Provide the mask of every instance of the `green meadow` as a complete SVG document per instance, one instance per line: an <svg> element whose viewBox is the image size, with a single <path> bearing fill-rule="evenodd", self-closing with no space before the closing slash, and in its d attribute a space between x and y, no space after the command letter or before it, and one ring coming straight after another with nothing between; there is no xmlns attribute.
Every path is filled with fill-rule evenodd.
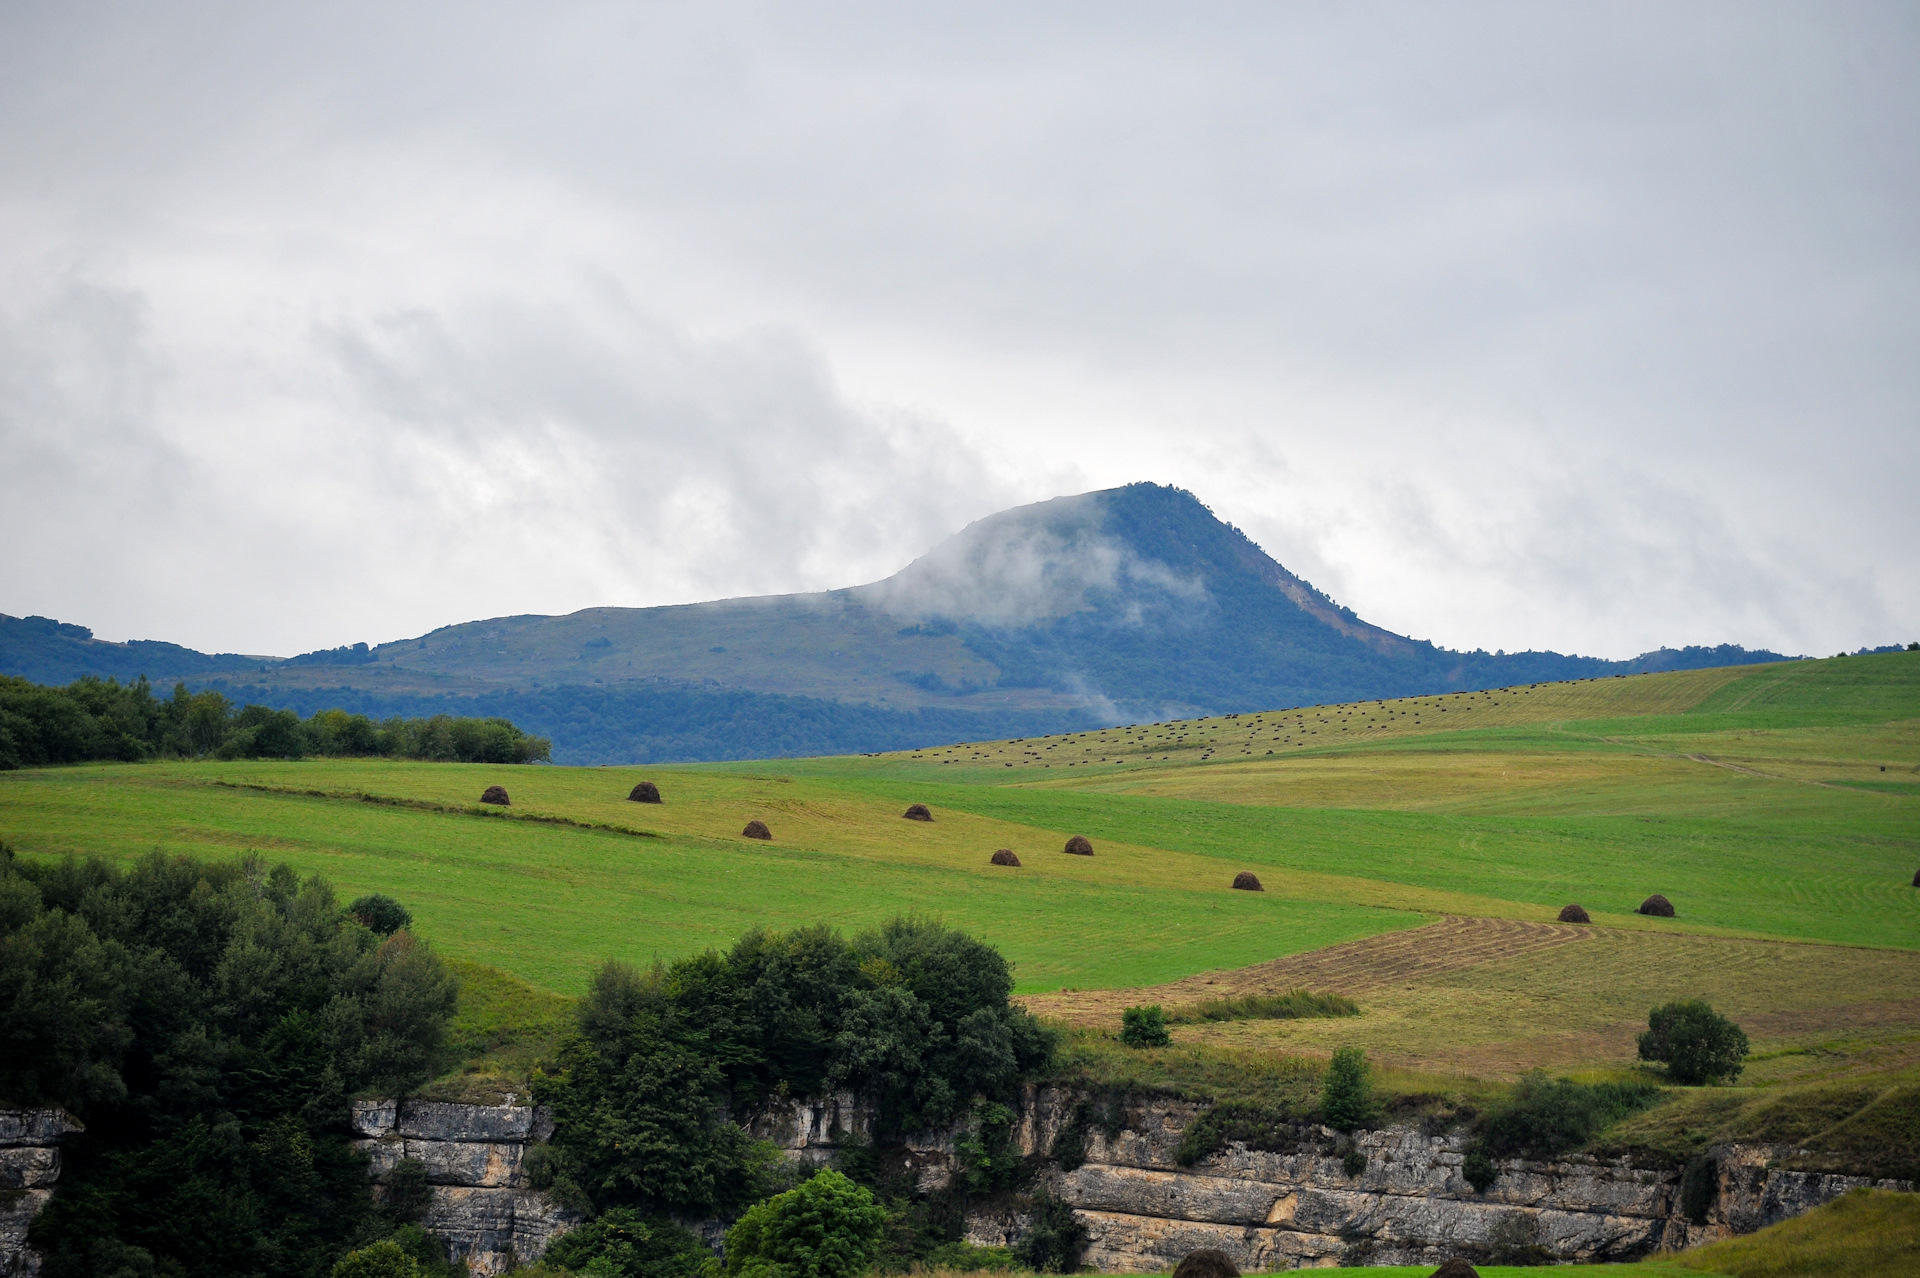
<svg viewBox="0 0 1920 1278"><path fill-rule="evenodd" d="M1426 923L1444 914L1546 919L1573 900L1613 927L1914 949L1920 942L1920 655L1907 653L1731 670L1699 671L1216 719L878 756L652 768L509 767L372 761L208 762L86 766L0 774L0 835L26 855L256 854L329 877L343 894L383 891L408 903L422 931L453 957L493 965L555 992L574 993L606 956L644 962L726 943L746 929L823 922L856 929L904 911L935 915L993 941L1015 962L1022 991L1152 985ZM1631 911L1655 890L1676 902L1676 920L1643 919ZM658 781L667 802L642 806L624 797L640 778ZM496 781L510 787L510 809L479 806L479 791ZM1095 841L1091 859L1060 853L1076 832ZM1261 894L1228 889L1241 869L1262 877ZM909 801L932 806L932 824L900 819ZM769 823L770 843L740 837L750 817ZM1019 870L987 864L1001 846L1021 856Z"/></svg>

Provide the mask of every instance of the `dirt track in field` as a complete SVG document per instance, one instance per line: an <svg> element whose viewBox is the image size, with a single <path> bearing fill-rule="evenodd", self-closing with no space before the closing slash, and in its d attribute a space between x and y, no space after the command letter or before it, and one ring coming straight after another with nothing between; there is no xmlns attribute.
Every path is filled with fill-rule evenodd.
<svg viewBox="0 0 1920 1278"><path fill-rule="evenodd" d="M1124 1007L1155 1003L1169 1008L1205 1000L1260 994L1277 994L1300 988L1357 997L1366 992L1590 939L1593 927L1505 919L1450 917L1423 927L1390 933L1231 971L1205 973L1163 985L1125 990L1065 991L1028 996L1021 1001L1035 1014L1091 1027L1117 1026Z"/></svg>

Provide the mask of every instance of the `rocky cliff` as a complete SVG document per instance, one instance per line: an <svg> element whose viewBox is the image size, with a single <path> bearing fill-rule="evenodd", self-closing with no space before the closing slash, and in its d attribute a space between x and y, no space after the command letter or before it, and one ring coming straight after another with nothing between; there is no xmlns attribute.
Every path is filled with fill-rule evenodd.
<svg viewBox="0 0 1920 1278"><path fill-rule="evenodd" d="M84 1130L77 1122L58 1109L32 1109L24 1110L0 1110L0 1278L38 1274L41 1258L26 1246L27 1229L49 1200L61 1169L60 1140L68 1133Z"/></svg>
<svg viewBox="0 0 1920 1278"><path fill-rule="evenodd" d="M1059 1146L1076 1138L1070 1121L1078 1098L1051 1088L1029 1088L1020 1101L1013 1137L1023 1155L1067 1153L1072 1170L1049 1169L1042 1185L1075 1208L1091 1234L1086 1264L1104 1272L1165 1272L1199 1247L1223 1250L1245 1271L1360 1264L1438 1264L1452 1256L1525 1262L1622 1260L1760 1229L1864 1185L1911 1191L1911 1183L1783 1170L1775 1164L1795 1152L1785 1147L1723 1146L1694 1164L1693 1221L1682 1207L1686 1168L1638 1166L1625 1159L1505 1160L1485 1193L1476 1192L1463 1175L1468 1137L1397 1126L1345 1136L1317 1126L1291 1132L1282 1151L1251 1150L1239 1142L1184 1168L1175 1157L1181 1136L1203 1107L1166 1099L1126 1106L1112 1132L1086 1129L1077 1161ZM849 1095L773 1108L754 1119L751 1130L810 1163L826 1163L839 1140L866 1138L870 1116ZM1028 1218L1018 1198L978 1204L969 1215L968 1240L978 1245L1011 1245L1025 1232ZM923 1189L939 1189L952 1173L954 1133L929 1133L907 1141L906 1155Z"/></svg>
<svg viewBox="0 0 1920 1278"><path fill-rule="evenodd" d="M493 1106L380 1100L355 1102L351 1115L357 1146L369 1155L370 1173L383 1187L403 1160L412 1159L423 1166L430 1197L421 1225L447 1242L454 1258L465 1259L476 1278L502 1274L516 1261L529 1262L543 1254L550 1240L574 1222L574 1217L528 1185L525 1166L527 1149L552 1135L552 1122L544 1108L511 1105Z"/></svg>

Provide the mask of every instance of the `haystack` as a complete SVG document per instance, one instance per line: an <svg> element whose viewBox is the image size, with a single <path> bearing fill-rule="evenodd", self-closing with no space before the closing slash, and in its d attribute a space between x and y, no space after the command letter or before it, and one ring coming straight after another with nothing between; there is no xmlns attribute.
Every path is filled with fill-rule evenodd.
<svg viewBox="0 0 1920 1278"><path fill-rule="evenodd" d="M1002 848L994 852L990 859L990 864L1017 868L1021 866L1021 862L1015 853L1009 849Z"/></svg>
<svg viewBox="0 0 1920 1278"><path fill-rule="evenodd" d="M1563 923L1586 924L1591 922L1588 912L1576 902L1563 907L1558 916L1558 921Z"/></svg>
<svg viewBox="0 0 1920 1278"><path fill-rule="evenodd" d="M1478 1271L1464 1258L1454 1257L1442 1264L1429 1278L1480 1278Z"/></svg>
<svg viewBox="0 0 1920 1278"><path fill-rule="evenodd" d="M1920 889L1920 870L1916 870L1913 881L1913 886Z"/></svg>
<svg viewBox="0 0 1920 1278"><path fill-rule="evenodd" d="M510 806L510 800L506 789L499 785L493 785L486 788L480 798L480 802L493 805Z"/></svg>
<svg viewBox="0 0 1920 1278"><path fill-rule="evenodd" d="M1253 891L1263 891L1262 883L1254 873L1242 871L1236 875L1231 885L1233 889Z"/></svg>
<svg viewBox="0 0 1920 1278"><path fill-rule="evenodd" d="M912 803L903 814L904 819L928 822L933 820L930 810L924 803Z"/></svg>
<svg viewBox="0 0 1920 1278"><path fill-rule="evenodd" d="M1224 1252L1214 1249L1201 1249L1189 1253L1173 1271L1173 1278L1240 1278L1240 1272Z"/></svg>
<svg viewBox="0 0 1920 1278"><path fill-rule="evenodd" d="M1093 846L1085 836L1079 835L1074 835L1067 840L1064 849L1065 853L1073 855L1090 856L1094 855Z"/></svg>
<svg viewBox="0 0 1920 1278"><path fill-rule="evenodd" d="M657 804L662 802L661 796L656 783L649 781L641 781L634 786L628 797L629 801Z"/></svg>
<svg viewBox="0 0 1920 1278"><path fill-rule="evenodd" d="M765 840L771 840L772 836L768 826L757 818L748 822L742 833L742 837Z"/></svg>
<svg viewBox="0 0 1920 1278"><path fill-rule="evenodd" d="M1638 913L1642 915L1669 918L1675 917L1675 910L1671 902L1661 894L1656 893L1648 897L1638 908Z"/></svg>

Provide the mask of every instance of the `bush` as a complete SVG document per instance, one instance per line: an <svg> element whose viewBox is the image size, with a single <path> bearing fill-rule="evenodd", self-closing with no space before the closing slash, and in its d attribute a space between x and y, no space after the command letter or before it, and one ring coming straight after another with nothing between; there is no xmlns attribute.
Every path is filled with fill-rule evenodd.
<svg viewBox="0 0 1920 1278"><path fill-rule="evenodd" d="M1661 1095L1659 1089L1650 1085L1606 1083L1588 1085L1566 1080L1552 1080L1538 1071L1524 1075L1506 1100L1490 1110L1480 1125L1483 1142L1494 1156L1505 1157L1550 1158L1583 1146L1608 1125L1652 1104Z"/></svg>
<svg viewBox="0 0 1920 1278"><path fill-rule="evenodd" d="M419 1263L396 1243L389 1239L349 1253L332 1267L331 1278L419 1278L421 1271Z"/></svg>
<svg viewBox="0 0 1920 1278"><path fill-rule="evenodd" d="M1189 1166L1234 1142L1244 1144L1248 1149L1277 1152L1291 1152L1299 1144L1295 1117L1281 1108L1238 1102L1221 1102L1204 1111L1184 1132L1176 1152L1176 1161L1183 1166Z"/></svg>
<svg viewBox="0 0 1920 1278"><path fill-rule="evenodd" d="M1703 1000L1680 1000L1651 1010L1648 1030L1637 1038L1640 1059L1666 1064L1671 1078L1685 1085L1698 1085L1717 1080L1733 1081L1743 1070L1743 1060L1749 1049L1748 1038L1738 1026L1718 1014Z"/></svg>
<svg viewBox="0 0 1920 1278"><path fill-rule="evenodd" d="M1463 1167L1463 1176L1477 1193L1484 1194L1498 1179L1499 1172L1493 1161L1484 1149L1477 1147L1469 1150L1465 1157Z"/></svg>
<svg viewBox="0 0 1920 1278"><path fill-rule="evenodd" d="M827 1168L799 1186L751 1207L727 1233L725 1271L736 1278L852 1278L863 1273L878 1257L885 1238L886 1214L869 1192L836 1171Z"/></svg>
<svg viewBox="0 0 1920 1278"><path fill-rule="evenodd" d="M1022 1162L1012 1137L1013 1110L996 1102L983 1102L976 1106L972 1121L956 1140L956 1158L969 1192L984 1193L1013 1187Z"/></svg>
<svg viewBox="0 0 1920 1278"><path fill-rule="evenodd" d="M1374 1118L1378 1108L1371 1085L1370 1069L1363 1050L1355 1046L1337 1050L1332 1057L1324 1083L1320 1108L1322 1120L1329 1126L1341 1131L1352 1131Z"/></svg>
<svg viewBox="0 0 1920 1278"><path fill-rule="evenodd" d="M410 912L396 900L383 894L372 894L355 899L347 908L347 913L372 931L385 935L410 927L412 920Z"/></svg>
<svg viewBox="0 0 1920 1278"><path fill-rule="evenodd" d="M1341 1017L1358 1015L1360 1009L1352 1000L1340 995L1297 989L1278 995L1252 995L1209 1000L1177 1007L1167 1014L1168 1024L1182 1024L1239 1020Z"/></svg>
<svg viewBox="0 0 1920 1278"><path fill-rule="evenodd" d="M1073 1273L1078 1270L1090 1235L1068 1204L1050 1195L1042 1195L1035 1199L1027 1233L1014 1249L1015 1260L1036 1272Z"/></svg>
<svg viewBox="0 0 1920 1278"><path fill-rule="evenodd" d="M632 1210L615 1208L557 1237L548 1248L544 1259L552 1265L601 1278L700 1278L711 1266L711 1256L706 1247L688 1230L666 1219L645 1220Z"/></svg>
<svg viewBox="0 0 1920 1278"><path fill-rule="evenodd" d="M1166 1046L1171 1042L1163 1009L1158 1005L1128 1007L1123 1013L1122 1042L1131 1047L1144 1048Z"/></svg>

